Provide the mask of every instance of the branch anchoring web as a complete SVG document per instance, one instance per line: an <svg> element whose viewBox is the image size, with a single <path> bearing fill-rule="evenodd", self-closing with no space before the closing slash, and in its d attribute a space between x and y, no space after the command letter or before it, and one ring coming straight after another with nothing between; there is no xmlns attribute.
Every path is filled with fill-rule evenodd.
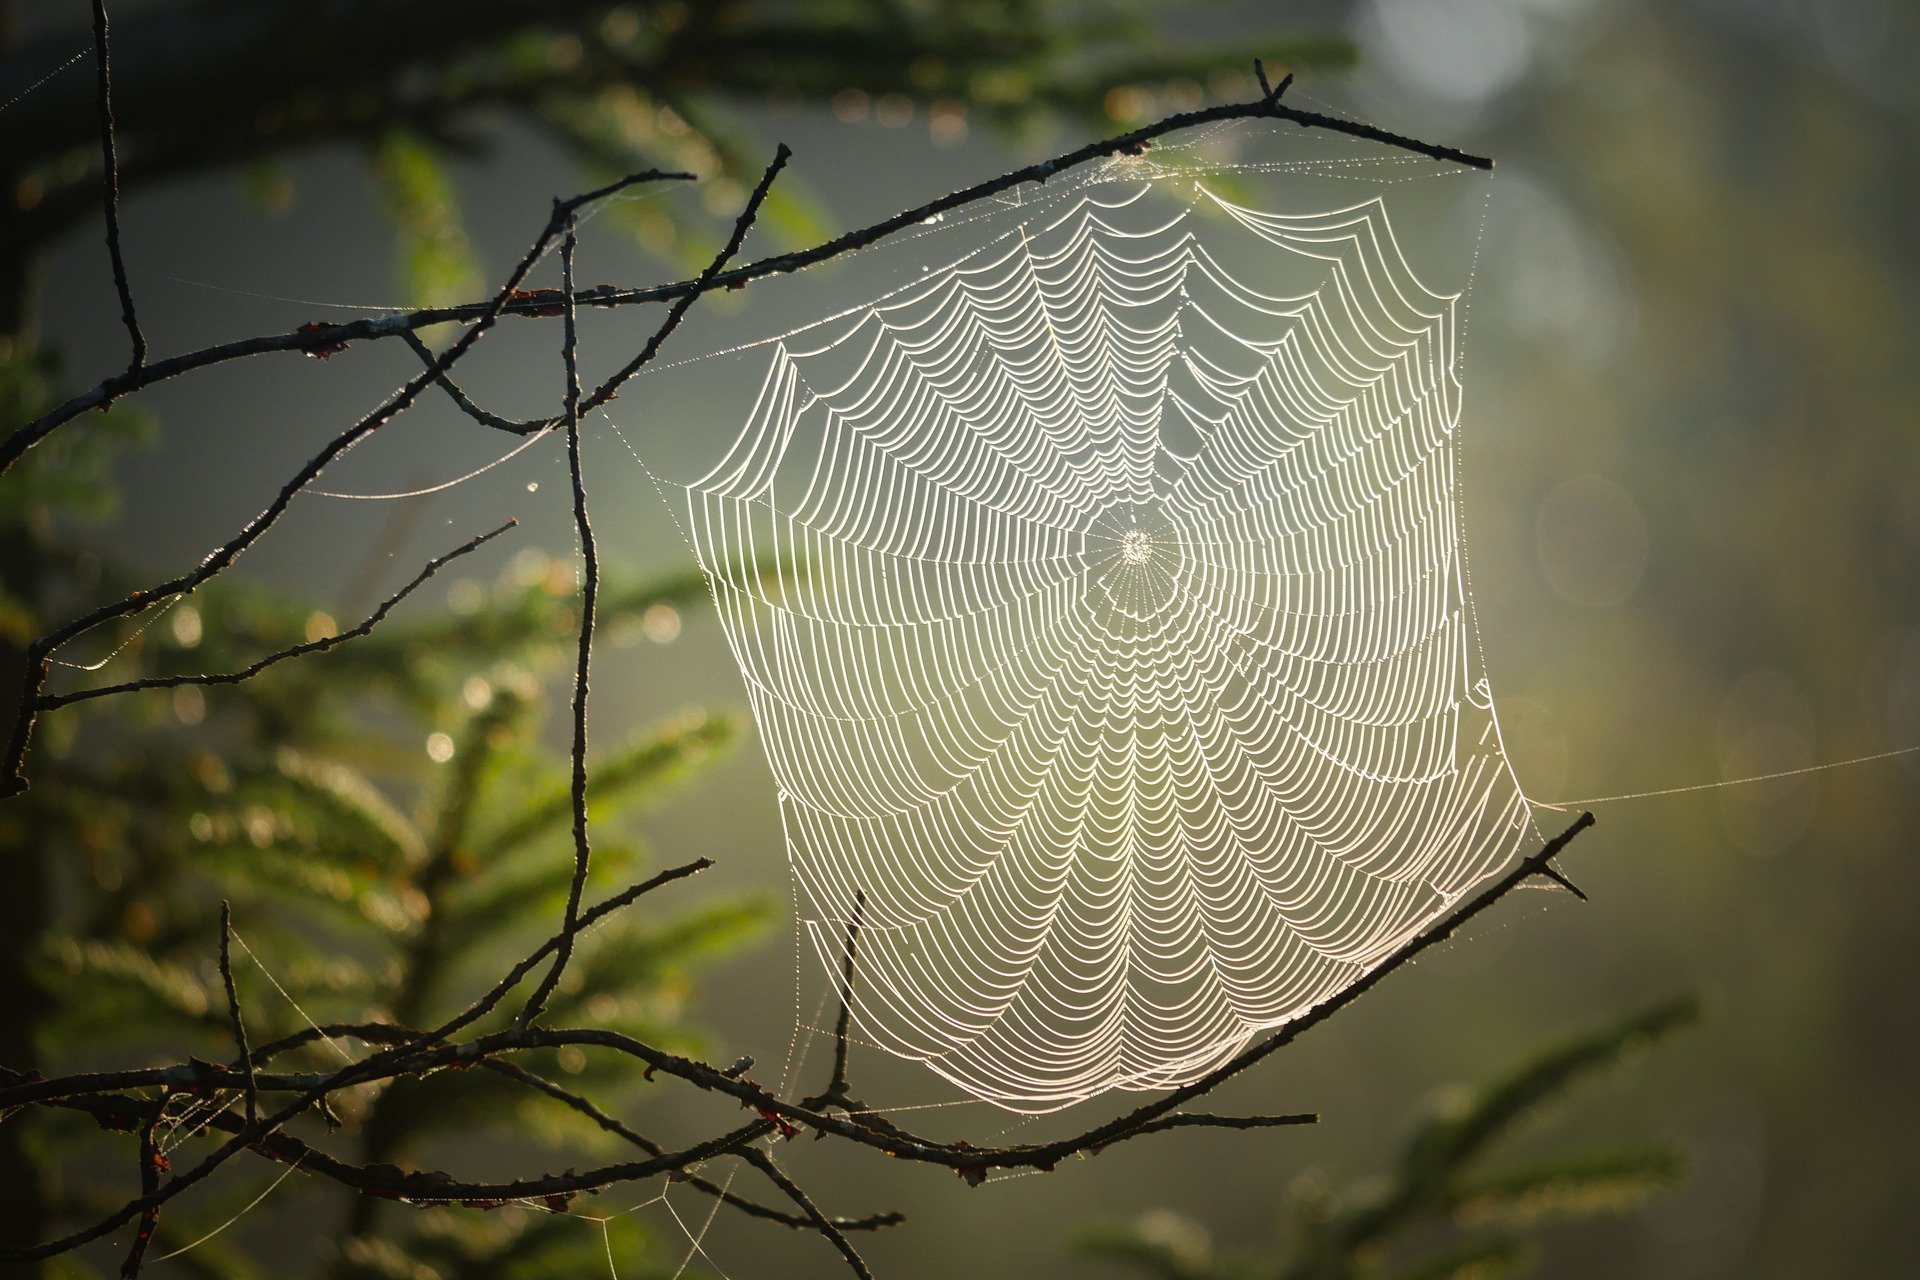
<svg viewBox="0 0 1920 1280"><path fill-rule="evenodd" d="M826 966L836 964L857 893L863 901L858 1019L864 1034L980 1096L1016 1110L1050 1110L1114 1088L1156 1089L1188 1083L1359 978L1536 838L1529 811L1501 749L1466 597L1457 506L1458 296L1431 292L1408 264L1381 196L1289 213L1250 207L1174 168L1122 158L1083 187L1016 211L1014 228L865 308L765 345L759 395L729 452L685 491L688 533L712 583L777 782L806 925ZM771 552L798 567L779 583L731 571Z"/></svg>

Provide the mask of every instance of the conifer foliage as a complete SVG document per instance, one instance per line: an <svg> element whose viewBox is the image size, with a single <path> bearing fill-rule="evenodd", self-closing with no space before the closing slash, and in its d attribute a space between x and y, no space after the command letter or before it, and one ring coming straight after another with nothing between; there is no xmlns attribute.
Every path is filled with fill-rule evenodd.
<svg viewBox="0 0 1920 1280"><path fill-rule="evenodd" d="M543 681L567 658L578 621L572 569L525 551L494 579L455 579L449 609L394 619L374 633L233 688L183 689L112 701L56 725L40 745L33 787L0 811L36 838L72 911L38 940L30 965L47 1006L40 1042L61 1065L189 1054L214 1063L233 1057L232 1029L220 965L223 903L231 910L230 967L247 1034L256 1047L305 1032L312 1038L275 1061L275 1071L325 1071L368 1046L348 1028L429 1026L461 1007L494 977L502 950L524 949L552 930L571 880L567 760L542 739ZM591 1152L613 1142L597 1123L527 1083L548 1078L609 1098L635 1093L637 1072L563 1047L520 1054L512 1071L475 1070L333 1095L328 1120L355 1164L417 1167L448 1145L474 1139ZM275 1190L268 1216L338 1227L338 1246L318 1271L335 1276L493 1276L566 1274L605 1256L599 1231L511 1204L489 1214L414 1211L297 1174ZM704 1046L681 1012L697 962L749 936L767 920L767 898L717 897L692 908L618 914L583 936L578 957L547 1007L554 1022L592 1025L690 1052ZM733 744L740 724L731 714L692 710L597 753L592 760L596 897L645 877L655 860L633 820ZM333 626L303 602L224 579L158 618L120 658L159 674L227 670ZM41 1234L89 1220L118 1202L123 1187L98 1172L126 1142L97 1116L72 1111L9 1116L9 1125L37 1124L34 1147L49 1154ZM608 644L706 599L698 575L677 575L612 590L602 598L601 621ZM107 496L84 475L105 453L84 459L53 453L24 462L7 523L16 531L47 523L53 512L21 510L22 495L51 493L64 508ZM186 1243L231 1217L279 1173L270 1170L185 1205L155 1248ZM253 1256L258 1235L233 1230L185 1255L203 1275L278 1274L285 1256ZM210 1118L205 1097L167 1090L155 1139L162 1158ZM634 1219L609 1222L625 1257L639 1256Z"/></svg>
<svg viewBox="0 0 1920 1280"><path fill-rule="evenodd" d="M1206 1077L1069 1138L995 1145L925 1137L877 1113L854 1095L847 1056L858 925L850 927L831 1080L803 1099L707 1061L681 1010L693 969L766 921L761 900L650 894L708 865L652 855L634 820L736 738L731 714L695 710L590 752L584 726L591 651L706 599L697 574L630 583L597 568L579 459L580 420L653 356L701 294L854 250L934 214L1215 119L1284 118L1434 155L1474 158L1282 103L1291 75L1249 100L1176 113L799 253L727 270L759 215L791 233L798 204L770 192L790 153L780 147L719 253L695 279L614 297L573 287L574 214L629 185L703 176L716 209L741 205L713 95L924 108L935 123L962 108L1009 126L1060 113L1128 120L1162 107L1141 85L1191 92L1225 55L1140 58L1143 27L1064 23L1038 2L932 4L916 24L892 4L339 3L310 31L311 6L222 1L151 5L120 33L124 98L111 93L106 5L94 2L97 102L62 114L66 92L22 95L0 147L10 204L0 205L0 688L23 688L0 797L0 1256L78 1276L160 1260L204 1276L533 1277L595 1273L616 1254L629 1277L651 1260L632 1214L587 1222L597 1192L666 1181L746 1215L810 1232L868 1277L850 1235L897 1224L899 1214L830 1217L769 1153L805 1130L980 1184L992 1170L1038 1170L1176 1127L1256 1131L1312 1121L1310 1116L1223 1116L1181 1109L1315 1025L1521 884L1541 877L1590 814L1398 951L1371 974ZM566 201L492 298L449 310L328 325L150 360L119 233L119 189L343 139L366 146L418 298L456 297L473 284L453 186L438 168L504 105L618 179ZM565 428L583 569L524 550L498 571L499 527L443 554L357 626L224 572L334 459L438 385L482 426L528 435ZM114 451L150 431L136 393L199 368L279 350L324 358L404 331L428 364L388 401L320 449L251 523L185 575L155 584L83 526L111 506ZM1361 1277L1407 1224L1442 1214L1502 1223L1621 1198L1672 1176L1666 1156L1635 1152L1479 1177L1481 1150L1541 1101L1685 1016L1677 1006L1556 1052L1421 1133L1387 1191L1305 1212L1300 1278ZM98 198L132 358L124 371L77 395L33 330L32 264L49 239L88 215ZM517 424L477 410L449 380L451 368L506 314L563 320L568 396L561 416ZM575 303L672 302L648 347L583 401ZM740 1108L723 1129L675 1151L642 1131L655 1072L684 1100L699 1092ZM1461 1277L1519 1255L1518 1231L1478 1233L1416 1274ZM55 659L114 662L110 685L49 693ZM1102 1245L1170 1275L1212 1276L1135 1235ZM549 746L541 710L573 672L571 753ZM678 255L681 227L639 226L649 250ZM562 289L520 289L558 246ZM756 1175L751 1196L708 1177L716 1161ZM438 356L411 334L451 322L462 331ZM1344 45L1304 41L1293 60L1339 60ZM787 573L789 565L734 566L731 581ZM261 1221L327 1240L317 1255Z"/></svg>
<svg viewBox="0 0 1920 1280"><path fill-rule="evenodd" d="M1083 1254L1118 1262L1130 1273L1160 1280L1506 1280L1534 1272L1539 1252L1535 1237L1543 1224L1632 1211L1685 1174L1684 1156L1672 1144L1652 1142L1590 1150L1575 1148L1487 1169L1500 1141L1540 1124L1585 1082L1616 1069L1698 1020L1698 1001L1679 997L1548 1046L1491 1082L1447 1098L1408 1136L1385 1175L1338 1187L1303 1177L1296 1186L1288 1234L1277 1256L1214 1256L1198 1226L1174 1215L1155 1213L1135 1223L1091 1228L1077 1242Z"/></svg>

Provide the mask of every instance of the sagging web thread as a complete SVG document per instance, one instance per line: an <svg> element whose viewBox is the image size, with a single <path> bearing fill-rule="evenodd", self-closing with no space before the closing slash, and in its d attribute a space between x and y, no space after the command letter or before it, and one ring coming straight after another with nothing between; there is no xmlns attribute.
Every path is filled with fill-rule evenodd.
<svg viewBox="0 0 1920 1280"><path fill-rule="evenodd" d="M725 459L685 490L689 537L708 575L775 774L803 919L824 964L834 966L856 894L863 895L858 1016L865 1034L976 1095L1016 1110L1050 1110L1113 1088L1156 1089L1189 1081L1362 974L1533 837L1528 809L1501 749L1462 580L1456 477L1458 297L1429 292L1406 262L1379 198L1309 216L1259 212L1182 177L1174 204L1151 175L1091 185L1067 207L1048 203L983 249L856 312L829 336L806 329L772 345L755 407ZM794 568L784 580L742 570L772 554Z"/></svg>

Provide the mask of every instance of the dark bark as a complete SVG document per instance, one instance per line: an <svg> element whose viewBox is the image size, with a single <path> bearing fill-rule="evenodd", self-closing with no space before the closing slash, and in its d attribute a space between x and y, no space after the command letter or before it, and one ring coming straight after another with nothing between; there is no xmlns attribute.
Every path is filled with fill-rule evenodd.
<svg viewBox="0 0 1920 1280"><path fill-rule="evenodd" d="M31 971L31 961L49 916L48 863L33 830L34 801L28 800L0 808L0 873L6 888L0 895L0 1063L23 1072L41 1069L37 1033L52 1004ZM0 1124L0 1242L28 1242L45 1233L48 1207L42 1173L31 1154L33 1118L22 1113ZM33 600L40 588L44 548L33 530L0 518L0 590L17 599ZM24 674L24 638L0 631L0 689L19 688ZM42 1273L40 1262L8 1263L10 1276L32 1277ZM12 731L12 712L5 715L5 730Z"/></svg>
<svg viewBox="0 0 1920 1280"><path fill-rule="evenodd" d="M38 1030L50 1007L49 997L31 974L31 960L48 918L47 862L33 835L28 805L0 811L0 873L6 889L0 893L0 1062L19 1070L39 1070ZM19 226L13 190L0 188L0 377L10 364L28 359L35 340L35 255ZM22 1114L0 1124L0 1241L27 1241L44 1232L48 1208L43 1178L30 1153L33 1119ZM32 528L0 510L0 594L21 601L36 602L44 575L42 538ZM0 629L0 691L23 687L26 636ZM0 696L0 735L11 736L17 715L26 713L10 696ZM11 9L0 0L0 49L9 45ZM45 1269L40 1262L18 1262L8 1274L35 1278Z"/></svg>
<svg viewBox="0 0 1920 1280"><path fill-rule="evenodd" d="M0 187L0 367L19 357L37 341L37 252L16 208L11 190Z"/></svg>

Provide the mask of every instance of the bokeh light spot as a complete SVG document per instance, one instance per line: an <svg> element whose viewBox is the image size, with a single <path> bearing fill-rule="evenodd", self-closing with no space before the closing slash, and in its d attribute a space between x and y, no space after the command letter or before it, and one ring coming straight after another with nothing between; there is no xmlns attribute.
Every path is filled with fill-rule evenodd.
<svg viewBox="0 0 1920 1280"><path fill-rule="evenodd" d="M1612 607L1627 601L1639 584L1647 568L1650 546L1648 530L1638 505L1630 495L1602 476L1589 474L1561 483L1542 500L1536 518L1537 550L1542 571L1555 592L1571 603L1594 608Z"/></svg>

